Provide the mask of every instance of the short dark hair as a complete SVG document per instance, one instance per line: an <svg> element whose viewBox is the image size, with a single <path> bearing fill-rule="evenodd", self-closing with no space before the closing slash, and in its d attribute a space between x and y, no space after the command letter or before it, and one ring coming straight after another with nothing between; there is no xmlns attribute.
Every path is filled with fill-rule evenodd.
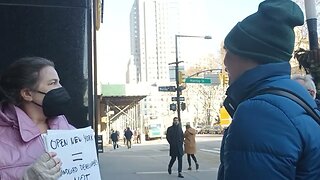
<svg viewBox="0 0 320 180"><path fill-rule="evenodd" d="M19 59L15 61L4 71L0 77L0 97L2 101L5 101L16 105L20 105L22 101L22 98L20 94L20 90L24 88L28 88L32 89L36 88L39 78L39 71L45 67L50 66L54 67L54 63L46 58L38 57L25 57Z"/></svg>

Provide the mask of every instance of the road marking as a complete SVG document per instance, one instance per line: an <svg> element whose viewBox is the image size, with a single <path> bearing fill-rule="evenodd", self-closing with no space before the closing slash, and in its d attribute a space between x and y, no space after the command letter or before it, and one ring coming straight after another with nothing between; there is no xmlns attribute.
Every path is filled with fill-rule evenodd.
<svg viewBox="0 0 320 180"><path fill-rule="evenodd" d="M168 172L166 171L151 171L147 172L136 172L136 174L144 175L153 174L168 174ZM218 170L218 168L213 168L211 169L199 170L193 171L185 170L181 171L184 173L197 172L217 172Z"/></svg>
<svg viewBox="0 0 320 180"><path fill-rule="evenodd" d="M168 155L123 155L119 156L118 154L109 154L106 156L116 156L120 158L129 158L127 157L134 158L148 158L163 157L168 157Z"/></svg>
<svg viewBox="0 0 320 180"><path fill-rule="evenodd" d="M155 171L153 172L136 172L136 174L142 174L140 175L147 174L145 175L150 174L166 174L169 172L165 171Z"/></svg>
<svg viewBox="0 0 320 180"><path fill-rule="evenodd" d="M209 149L200 149L201 151L213 153L220 154L220 148L213 148L213 150Z"/></svg>

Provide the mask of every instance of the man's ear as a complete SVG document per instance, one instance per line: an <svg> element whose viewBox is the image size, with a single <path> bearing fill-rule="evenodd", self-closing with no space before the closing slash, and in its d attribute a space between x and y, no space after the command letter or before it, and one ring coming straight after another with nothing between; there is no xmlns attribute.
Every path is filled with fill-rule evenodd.
<svg viewBox="0 0 320 180"><path fill-rule="evenodd" d="M313 94L311 94L314 99L316 98L316 92L314 91L310 92Z"/></svg>
<svg viewBox="0 0 320 180"><path fill-rule="evenodd" d="M307 89L307 90L314 100L316 97L316 92L313 90Z"/></svg>
<svg viewBox="0 0 320 180"><path fill-rule="evenodd" d="M32 98L30 89L26 88L24 88L20 90L20 94L22 98L26 101L30 101L29 102L33 100L33 98Z"/></svg>

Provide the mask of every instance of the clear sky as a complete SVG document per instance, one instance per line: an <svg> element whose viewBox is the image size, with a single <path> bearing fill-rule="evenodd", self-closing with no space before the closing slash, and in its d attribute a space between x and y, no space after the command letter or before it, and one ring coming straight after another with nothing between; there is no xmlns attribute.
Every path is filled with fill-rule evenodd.
<svg viewBox="0 0 320 180"><path fill-rule="evenodd" d="M125 83L125 76L126 66L130 56L130 27L129 25L130 11L133 4L134 0L104 0L104 11L103 24L101 24L101 28L97 33L98 74L99 81L103 83L109 83L113 84L118 83ZM263 0L249 0L245 1L239 0L188 0L190 1L181 0L186 3L190 3L189 5L195 8L191 11L189 11L190 18L198 18L197 23L204 27L200 27L205 34L202 35L211 35L213 39L206 43L213 53L217 52L220 44L226 35L236 23L240 21L247 16L257 11L259 3Z"/></svg>

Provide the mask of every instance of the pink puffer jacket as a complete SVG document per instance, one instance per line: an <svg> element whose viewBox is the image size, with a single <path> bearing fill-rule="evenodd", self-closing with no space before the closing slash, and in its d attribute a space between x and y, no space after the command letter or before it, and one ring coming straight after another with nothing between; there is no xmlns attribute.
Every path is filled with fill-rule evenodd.
<svg viewBox="0 0 320 180"><path fill-rule="evenodd" d="M27 167L36 161L45 151L44 145L42 140L40 131L36 125L24 111L17 107L12 105L2 105L1 103L0 108L0 180L14 180L21 179ZM74 129L74 127L68 123L64 116L58 116L58 117L48 120L48 124L50 129Z"/></svg>

